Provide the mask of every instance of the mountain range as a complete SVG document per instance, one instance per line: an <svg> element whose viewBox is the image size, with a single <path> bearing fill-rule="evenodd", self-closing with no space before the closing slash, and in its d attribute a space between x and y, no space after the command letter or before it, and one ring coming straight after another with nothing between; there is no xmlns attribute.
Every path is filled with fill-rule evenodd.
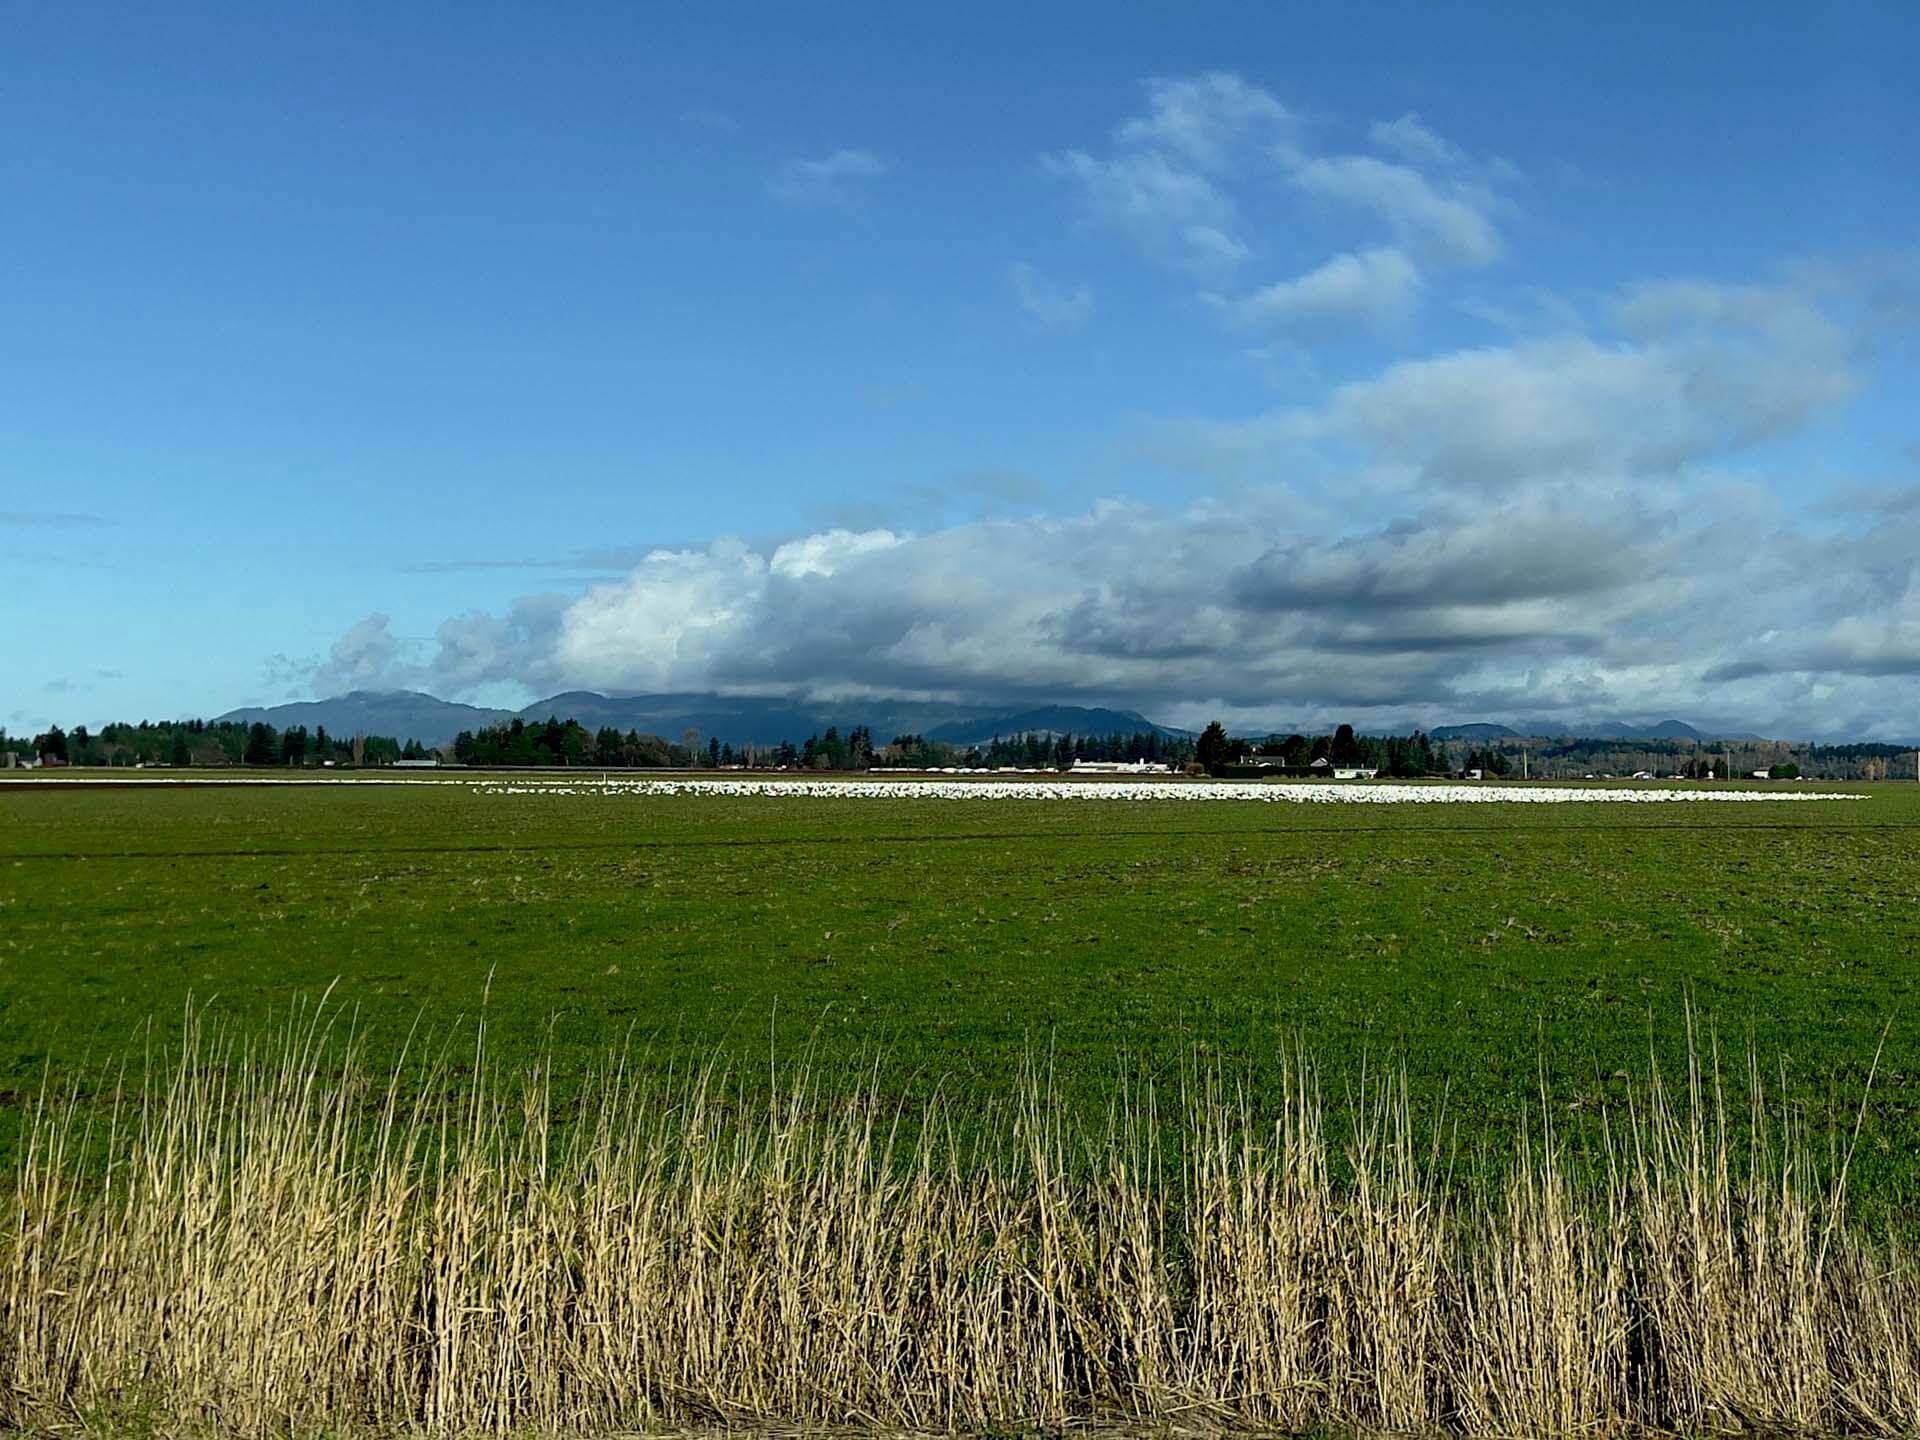
<svg viewBox="0 0 1920 1440"><path fill-rule="evenodd" d="M1753 741L1765 738L1753 733L1725 731L1704 731L1677 719L1654 722L1625 721L1616 719L1570 725L1563 721L1518 721L1511 725L1483 722L1435 727L1430 733L1432 739L1480 741L1528 737L1566 737L1590 740L1603 739L1662 739L1701 742L1724 740Z"/></svg>
<svg viewBox="0 0 1920 1440"><path fill-rule="evenodd" d="M513 712L449 702L417 691L354 691L344 695L321 700L294 702L268 707L245 707L217 716L215 720L250 724L262 721L281 731L301 725L311 731L323 727L332 735L346 738L358 733L419 740L426 745L449 743L460 730L475 730L503 719L511 719Z"/></svg>
<svg viewBox="0 0 1920 1440"><path fill-rule="evenodd" d="M416 691L356 691L329 699L232 710L216 719L241 723L265 722L280 731L293 726L323 727L336 736L364 733L419 740L431 746L447 745L459 732L519 718L531 722L571 718L592 731L609 726L678 740L689 730L733 744L775 745L783 741L797 742L835 725L844 731L864 725L880 742L908 732L960 747L1023 734L1158 734L1168 738L1189 738L1189 732L1158 725L1135 711L1060 705L1017 709L884 699L825 704L795 700L724 696L700 692L615 696L588 691L566 691L513 711L458 704Z"/></svg>
<svg viewBox="0 0 1920 1440"><path fill-rule="evenodd" d="M1023 709L891 699L822 703L792 699L726 696L702 692L610 696L590 691L564 691L515 711L463 705L417 691L355 691L334 698L232 710L217 719L245 723L263 721L282 731L292 726L325 727L332 735L374 734L444 746L459 732L519 718L530 722L571 718L590 729L613 728L679 740L689 730L733 744L773 745L838 728L867 727L879 741L908 732L962 747L1025 734L1060 735L1157 734L1169 738L1191 738L1191 732L1157 724L1136 711L1057 704ZM1593 739L1757 740L1752 733L1701 730L1676 718L1650 723L1614 719L1570 725L1563 721L1474 722L1436 727L1429 732L1435 740L1480 742L1527 737L1564 736Z"/></svg>

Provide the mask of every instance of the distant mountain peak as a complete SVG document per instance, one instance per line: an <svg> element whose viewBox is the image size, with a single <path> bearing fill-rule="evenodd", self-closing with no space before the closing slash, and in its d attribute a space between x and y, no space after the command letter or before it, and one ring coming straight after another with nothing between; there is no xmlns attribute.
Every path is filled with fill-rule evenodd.
<svg viewBox="0 0 1920 1440"><path fill-rule="evenodd" d="M384 691L356 690L341 696L262 707L245 707L227 712L215 719L246 724L264 722L281 731L297 726L326 729L337 736L358 733L388 736L400 740L416 739L431 747L449 743L460 730L472 730L512 717L510 712L445 701L424 692L397 690Z"/></svg>
<svg viewBox="0 0 1920 1440"><path fill-rule="evenodd" d="M1441 741L1460 740L1478 741L1507 738L1517 738L1521 734L1507 725L1487 722L1473 722L1464 724L1437 726L1430 733L1430 739Z"/></svg>
<svg viewBox="0 0 1920 1440"><path fill-rule="evenodd" d="M1435 740L1486 740L1527 737L1590 740L1683 740L1707 745L1722 739L1750 741L1763 738L1747 732L1719 730L1708 732L1678 718L1652 722L1616 719L1592 721L1520 720L1507 724L1480 722L1435 727L1430 733Z"/></svg>
<svg viewBox="0 0 1920 1440"><path fill-rule="evenodd" d="M927 739L962 746L988 743L995 738L1011 739L1026 735L1075 736L1155 733L1168 738L1188 738L1189 733L1158 725L1136 711L1066 705L1053 705L956 721L927 731Z"/></svg>
<svg viewBox="0 0 1920 1440"><path fill-rule="evenodd" d="M880 743L909 732L960 746L1031 733L1097 735L1157 732L1171 738L1187 733L1159 726L1136 711L1056 704L1025 709L885 699L829 704L782 697L735 697L702 692L609 695L587 690L565 691L533 702L516 712L465 705L412 690L355 690L332 698L234 710L216 718L247 723L262 721L282 730L299 724L344 735L356 732L419 740L430 746L448 745L459 732L517 719L532 722L573 719L592 731L610 727L678 740L689 730L731 744L773 745L785 741L800 742L831 727L869 729Z"/></svg>

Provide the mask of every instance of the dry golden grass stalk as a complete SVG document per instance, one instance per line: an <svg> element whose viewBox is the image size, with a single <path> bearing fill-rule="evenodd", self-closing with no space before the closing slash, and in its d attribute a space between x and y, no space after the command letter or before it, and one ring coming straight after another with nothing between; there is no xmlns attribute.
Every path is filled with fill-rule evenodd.
<svg viewBox="0 0 1920 1440"><path fill-rule="evenodd" d="M88 1107L49 1100L35 1115L0 1238L0 1429L145 1416L160 1426L251 1436L317 1432L573 1433L733 1424L927 1431L1070 1425L1437 1431L1492 1435L1701 1430L1910 1432L1920 1427L1920 1275L1903 1253L1866 1244L1844 1218L1845 1165L1818 1167L1806 1133L1762 1107L1730 1120L1716 1057L1699 1048L1677 1093L1652 1075L1601 1138L1601 1163L1572 1176L1544 1103L1504 1184L1482 1194L1449 1182L1445 1155L1419 1147L1405 1082L1363 1086L1336 1149L1314 1067L1303 1059L1259 1105L1212 1074L1190 1075L1167 1110L1151 1086L1125 1090L1094 1132L1076 1131L1036 1073L1012 1108L960 1137L938 1104L904 1128L870 1086L847 1099L821 1093L805 1070L756 1099L715 1073L656 1088L613 1069L559 1116L543 1074L501 1081L478 1046L468 1075L417 1060L379 1082L314 1020L263 1050L190 1029L166 1081L91 1132Z"/></svg>

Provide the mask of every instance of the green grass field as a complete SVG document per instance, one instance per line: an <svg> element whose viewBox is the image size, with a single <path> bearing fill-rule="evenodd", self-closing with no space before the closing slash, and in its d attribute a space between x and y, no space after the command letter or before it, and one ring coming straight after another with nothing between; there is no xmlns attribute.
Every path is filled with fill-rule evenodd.
<svg viewBox="0 0 1920 1440"><path fill-rule="evenodd" d="M484 1001L490 1051L509 1065L550 1054L563 1081L628 1045L655 1068L729 1056L751 1067L808 1053L821 1068L877 1064L890 1092L1002 1095L1032 1055L1049 1056L1070 1104L1104 1105L1122 1074L1166 1074L1199 1056L1266 1084L1298 1043L1320 1056L1335 1094L1367 1066L1405 1065L1419 1103L1458 1129L1464 1151L1503 1146L1545 1076L1554 1110L1598 1111L1625 1089L1613 1076L1683 1052L1689 1002L1741 1065L1750 1042L1817 1116L1851 1119L1882 1033L1891 1023L1855 1172L1878 1210L1920 1222L1920 1016L1908 1003L1920 962L1920 789L1887 784L1848 804L1368 807L475 795L464 785L105 789L55 781L0 791L0 1148L46 1079L104 1089L118 1058L172 1032L189 1001L255 1032L331 987L377 1055L397 1049L414 1026L467 1043Z"/></svg>

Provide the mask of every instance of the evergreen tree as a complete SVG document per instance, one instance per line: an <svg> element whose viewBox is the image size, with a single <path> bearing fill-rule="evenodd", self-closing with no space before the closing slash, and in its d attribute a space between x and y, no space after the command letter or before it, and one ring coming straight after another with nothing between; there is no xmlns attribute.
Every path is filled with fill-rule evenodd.
<svg viewBox="0 0 1920 1440"><path fill-rule="evenodd" d="M1351 765L1360 761L1363 757L1351 724L1344 723L1338 726L1331 740L1328 758L1335 765Z"/></svg>
<svg viewBox="0 0 1920 1440"><path fill-rule="evenodd" d="M1208 724L1196 744L1194 758L1211 774L1217 774L1230 758L1231 743L1222 723L1216 720Z"/></svg>
<svg viewBox="0 0 1920 1440"><path fill-rule="evenodd" d="M243 763L250 765L271 765L277 762L276 736L272 727L262 722L254 722L248 729L242 756Z"/></svg>

